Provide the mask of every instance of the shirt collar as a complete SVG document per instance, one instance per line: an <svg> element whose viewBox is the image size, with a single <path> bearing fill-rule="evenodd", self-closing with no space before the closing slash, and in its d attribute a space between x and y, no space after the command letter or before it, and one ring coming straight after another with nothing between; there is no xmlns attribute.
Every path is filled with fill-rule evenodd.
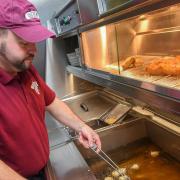
<svg viewBox="0 0 180 180"><path fill-rule="evenodd" d="M14 76L10 74L1 68L0 69L0 83L4 84L5 86L7 84L17 76Z"/></svg>

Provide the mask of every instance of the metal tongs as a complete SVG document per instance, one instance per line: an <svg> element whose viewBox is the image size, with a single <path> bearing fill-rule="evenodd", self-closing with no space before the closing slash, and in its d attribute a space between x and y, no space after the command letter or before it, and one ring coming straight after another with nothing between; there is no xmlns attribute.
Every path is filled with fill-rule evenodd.
<svg viewBox="0 0 180 180"><path fill-rule="evenodd" d="M124 179L125 180L131 180L129 176L125 174L127 173L120 168L118 166L104 151L98 148L96 144L95 144L91 147L90 147L93 152L94 152L103 160L117 172L118 172L119 176L123 177ZM98 152L99 150L99 154Z"/></svg>

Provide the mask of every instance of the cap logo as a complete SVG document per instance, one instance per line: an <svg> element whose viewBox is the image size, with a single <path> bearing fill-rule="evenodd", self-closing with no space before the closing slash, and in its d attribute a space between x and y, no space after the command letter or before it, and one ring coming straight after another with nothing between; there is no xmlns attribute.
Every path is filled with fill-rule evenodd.
<svg viewBox="0 0 180 180"><path fill-rule="evenodd" d="M27 12L25 15L25 18L28 20L33 19L37 18L35 19L40 19L39 15L37 11L29 11L31 12Z"/></svg>

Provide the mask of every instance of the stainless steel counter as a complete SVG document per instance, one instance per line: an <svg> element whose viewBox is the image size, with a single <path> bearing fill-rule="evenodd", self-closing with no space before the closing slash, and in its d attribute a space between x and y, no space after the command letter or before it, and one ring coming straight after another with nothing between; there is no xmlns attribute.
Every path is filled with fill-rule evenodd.
<svg viewBox="0 0 180 180"><path fill-rule="evenodd" d="M75 143L69 143L69 144L59 147L55 149L51 150L50 161L51 159L51 165L53 169L55 176L57 180L78 180L82 179L85 180L91 180L96 179L89 169L89 168L85 161L79 152L74 144Z"/></svg>

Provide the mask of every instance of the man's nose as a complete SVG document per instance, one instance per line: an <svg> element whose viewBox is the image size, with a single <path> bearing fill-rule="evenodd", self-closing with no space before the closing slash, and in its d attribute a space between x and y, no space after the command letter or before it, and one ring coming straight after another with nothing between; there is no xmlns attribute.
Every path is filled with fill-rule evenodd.
<svg viewBox="0 0 180 180"><path fill-rule="evenodd" d="M35 43L28 43L28 45L27 49L29 53L34 54L36 53L36 47Z"/></svg>

